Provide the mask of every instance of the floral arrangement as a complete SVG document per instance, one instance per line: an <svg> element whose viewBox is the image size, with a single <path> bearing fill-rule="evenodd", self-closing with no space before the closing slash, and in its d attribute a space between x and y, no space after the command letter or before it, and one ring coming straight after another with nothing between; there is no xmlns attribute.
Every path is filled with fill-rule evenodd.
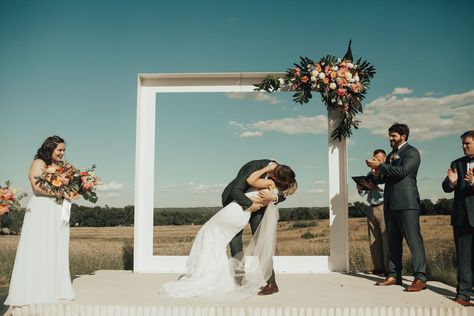
<svg viewBox="0 0 474 316"><path fill-rule="evenodd" d="M99 183L99 179L94 172L96 165L94 164L91 168L79 173L80 179L79 192L83 197L84 199L89 201L93 203L97 202L98 198L95 189Z"/></svg>
<svg viewBox="0 0 474 316"><path fill-rule="evenodd" d="M14 189L10 189L10 181L6 181L4 187L0 186L0 216L7 213L11 211L16 211L20 209L20 205L19 201L27 195L26 193L22 193L18 192Z"/></svg>
<svg viewBox="0 0 474 316"><path fill-rule="evenodd" d="M85 199L95 203L98 199L96 194L94 191L99 180L97 176L93 172L95 168L95 165L83 172L71 164L65 161L63 161L47 166L42 174L36 177L37 181L36 183L44 190L56 195L55 201L59 204L63 203L64 198L63 194L74 196L78 194L82 195Z"/></svg>
<svg viewBox="0 0 474 316"><path fill-rule="evenodd" d="M371 80L375 74L375 68L366 61L361 61L360 57L354 64L352 61L351 42L349 42L348 50L343 59L339 59L334 56L328 55L316 62L306 57L302 57L299 64L295 63L293 68L288 68L284 77L278 78L271 76L266 77L263 81L255 85L255 90L271 92L284 90L295 91L293 97L293 101L301 104L308 103L312 96L312 91L320 92L322 100L329 111L337 111L339 114L339 123L331 135L331 138L340 140L344 137L350 137L353 126L356 130L360 121L356 120L355 117L358 112L362 112L362 107L361 102L364 98Z"/></svg>

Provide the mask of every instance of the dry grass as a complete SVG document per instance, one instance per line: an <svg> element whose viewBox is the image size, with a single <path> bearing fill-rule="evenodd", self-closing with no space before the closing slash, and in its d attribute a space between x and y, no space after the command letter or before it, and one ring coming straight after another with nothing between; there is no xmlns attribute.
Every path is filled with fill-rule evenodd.
<svg viewBox="0 0 474 316"><path fill-rule="evenodd" d="M71 275L89 274L96 270L107 269L131 269L133 260L133 227L108 227L104 228L71 228L70 255ZM436 278L453 284L453 252L452 230L449 224L449 216L426 216L421 218L421 225L431 274L440 276ZM278 224L277 255L329 255L329 229L328 220L314 221L316 226L293 228L294 222L284 222ZM183 226L159 226L154 228L154 255L185 255L189 252L195 235L201 226L195 225ZM372 268L368 247L367 226L365 217L349 220L350 262L352 271L365 271ZM8 286L19 236L0 236L0 286ZM404 246L406 266L409 266L409 254L408 247ZM250 233L248 227L244 233L244 242L250 238ZM307 239L300 237L307 232L306 236L311 237Z"/></svg>

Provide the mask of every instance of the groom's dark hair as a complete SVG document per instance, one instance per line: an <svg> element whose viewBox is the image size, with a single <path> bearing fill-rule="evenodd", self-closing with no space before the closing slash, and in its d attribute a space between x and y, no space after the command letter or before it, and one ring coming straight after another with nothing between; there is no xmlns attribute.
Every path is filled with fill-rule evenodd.
<svg viewBox="0 0 474 316"><path fill-rule="evenodd" d="M296 190L297 184L294 171L290 167L286 165L279 165L271 172L271 178L275 183L275 184L280 191L285 191L291 194Z"/></svg>
<svg viewBox="0 0 474 316"><path fill-rule="evenodd" d="M404 135L406 136L405 140L408 141L409 135L409 127L405 124L398 123L394 123L388 130L389 133L394 132L399 134L400 135Z"/></svg>

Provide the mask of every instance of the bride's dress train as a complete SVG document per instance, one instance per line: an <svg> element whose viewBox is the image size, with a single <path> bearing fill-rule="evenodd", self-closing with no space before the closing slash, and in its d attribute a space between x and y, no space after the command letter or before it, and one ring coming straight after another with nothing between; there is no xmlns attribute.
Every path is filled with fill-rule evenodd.
<svg viewBox="0 0 474 316"><path fill-rule="evenodd" d="M249 221L251 213L242 209L236 202L232 202L223 208L201 227L195 239L186 264L187 273L177 281L167 282L161 287L161 293L176 297L206 296L219 297L230 297L241 298L253 296L258 292L260 287L265 285L272 272L272 257L274 253L276 238L276 227L278 219L278 208L273 204L269 204L259 226L245 252L245 269L236 258L228 258L226 250L229 243L237 233L241 231ZM235 278L242 277L235 272L245 270L242 285L236 287ZM247 196L256 195L257 191L247 192Z"/></svg>

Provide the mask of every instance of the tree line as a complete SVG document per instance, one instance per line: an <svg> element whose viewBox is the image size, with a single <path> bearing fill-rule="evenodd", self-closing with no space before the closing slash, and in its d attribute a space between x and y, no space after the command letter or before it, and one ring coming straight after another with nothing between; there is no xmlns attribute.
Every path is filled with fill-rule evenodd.
<svg viewBox="0 0 474 316"><path fill-rule="evenodd" d="M123 226L132 226L134 222L134 206L126 206L122 208L112 207L107 206L103 207L98 206L90 207L81 205L73 204L71 210L70 225L73 227L100 227ZM154 208L153 222L154 226L168 225L202 225L220 209L220 207L197 207L193 208ZM329 218L329 211L328 207L298 207L294 208L281 208L279 221L290 221L317 220ZM421 215L445 215L450 214L452 199L447 199L443 198L434 203L427 199L422 200L422 206ZM18 212L12 212L0 218L0 231L5 232L7 227L9 233L17 233L21 230L25 209ZM365 217L370 206L362 202L349 203L349 218Z"/></svg>

